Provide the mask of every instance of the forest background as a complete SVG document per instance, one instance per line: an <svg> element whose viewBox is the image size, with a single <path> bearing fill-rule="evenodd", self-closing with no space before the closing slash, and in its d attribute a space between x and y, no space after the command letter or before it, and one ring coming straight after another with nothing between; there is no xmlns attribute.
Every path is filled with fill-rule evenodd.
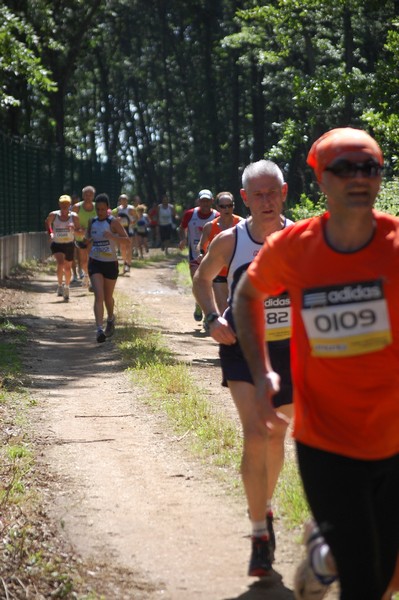
<svg viewBox="0 0 399 600"><path fill-rule="evenodd" d="M396 213L399 122L399 0L276 0L269 2L241 0L3 0L0 5L0 132L11 138L72 153L79 159L111 163L119 170L123 191L140 194L150 206L165 192L178 204L191 207L199 189L231 190L238 201L241 169L249 162L266 156L281 165L289 185L289 204L297 206L297 216L308 216L320 198L311 172L306 165L306 155L313 140L330 128L349 125L368 129L380 142L386 158L385 180L382 202L389 211Z"/></svg>

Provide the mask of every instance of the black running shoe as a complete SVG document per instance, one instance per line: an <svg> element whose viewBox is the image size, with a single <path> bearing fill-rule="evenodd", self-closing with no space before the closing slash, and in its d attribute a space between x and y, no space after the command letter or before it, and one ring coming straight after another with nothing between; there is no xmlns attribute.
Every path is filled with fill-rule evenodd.
<svg viewBox="0 0 399 600"><path fill-rule="evenodd" d="M273 524L274 518L272 513L268 513L266 516L266 520L269 536L270 558L271 562L273 563L275 559L276 542L274 528Z"/></svg>
<svg viewBox="0 0 399 600"><path fill-rule="evenodd" d="M107 321L105 332L105 337L110 337L114 334L115 328L115 321L114 319L111 321Z"/></svg>
<svg viewBox="0 0 399 600"><path fill-rule="evenodd" d="M203 317L203 315L201 307L197 304L196 303L194 314L193 314L195 321L199 322L202 321Z"/></svg>
<svg viewBox="0 0 399 600"><path fill-rule="evenodd" d="M97 338L96 338L98 343L102 343L106 341L106 337L104 332L102 329L97 332Z"/></svg>
<svg viewBox="0 0 399 600"><path fill-rule="evenodd" d="M262 577L270 575L272 571L272 565L270 555L269 539L265 536L259 537L252 536L252 551L249 565L248 574L249 576Z"/></svg>

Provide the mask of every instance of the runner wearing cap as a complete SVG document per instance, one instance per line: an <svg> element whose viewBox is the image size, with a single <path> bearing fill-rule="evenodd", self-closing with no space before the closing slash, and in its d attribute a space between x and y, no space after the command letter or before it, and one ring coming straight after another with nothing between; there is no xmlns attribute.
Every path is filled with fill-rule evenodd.
<svg viewBox="0 0 399 600"><path fill-rule="evenodd" d="M74 239L75 231L79 229L79 220L77 214L70 211L71 203L71 197L68 195L61 195L59 199L59 209L51 212L46 219L45 225L51 241L50 248L53 255L57 263L57 279L58 283L57 290L57 296L63 297L65 301L69 301L69 289L71 277L71 271L74 254ZM65 286L62 279L65 278Z"/></svg>
<svg viewBox="0 0 399 600"><path fill-rule="evenodd" d="M295 598L302 600L324 598L334 575L314 549L325 541L331 550L339 578L341 600L381 600L393 575L399 547L399 313L399 218L375 211L373 207L380 187L383 159L380 147L366 132L348 127L330 130L314 143L308 155L308 164L313 167L321 189L326 196L328 211L321 216L300 221L288 229L272 234L239 282L233 308L238 338L251 371L257 392L259 418L266 428L278 425L280 420L270 401L279 387L278 375L273 372L264 342L265 326L263 306L266 298L287 289L291 299L292 313L292 373L294 388L294 430L300 474L315 523L304 532L308 555L295 576Z"/></svg>
<svg viewBox="0 0 399 600"><path fill-rule="evenodd" d="M198 247L200 251L200 260L206 254L208 247L213 239L220 233L232 227L242 220L242 217L233 213L234 207L234 197L232 193L228 191L222 191L216 195L216 206L220 213L220 216L205 225L203 229ZM213 280L213 290L217 307L220 314L223 314L228 305L228 300L227 267L223 267L219 274Z"/></svg>
<svg viewBox="0 0 399 600"><path fill-rule="evenodd" d="M189 263L191 279L192 279L197 268L198 268L200 251L198 247L203 228L206 224L216 218L219 214L216 210L212 208L213 196L212 192L208 189L204 189L199 192L197 201L199 205L184 212L179 228L179 249L181 250L188 246L189 252ZM196 302L194 313L194 319L200 323L203 317L201 307Z"/></svg>

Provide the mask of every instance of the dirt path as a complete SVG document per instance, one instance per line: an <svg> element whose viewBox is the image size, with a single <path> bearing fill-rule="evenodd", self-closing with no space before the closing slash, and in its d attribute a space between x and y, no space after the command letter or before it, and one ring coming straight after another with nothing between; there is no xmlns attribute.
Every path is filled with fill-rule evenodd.
<svg viewBox="0 0 399 600"><path fill-rule="evenodd" d="M32 309L25 320L35 334L35 342L25 364L32 381L31 393L38 402L33 415L33 426L43 446L43 461L55 482L52 491L51 514L80 556L96 564L106 563L125 568L134 575L128 587L122 583L106 600L142 600L161 598L169 600L292 600L292 578L301 551L292 532L287 533L277 519L277 544L276 573L265 582L255 582L245 575L249 553L249 527L243 499L233 498L211 477L206 467L193 460L173 433L162 415L155 415L143 403L145 381L132 382L125 373L113 343L96 344L92 312L92 295L80 288L71 288L71 300L67 304L55 296L54 277L43 274L29 285L29 296ZM228 392L221 388L216 345L192 319L193 301L191 295L172 284L174 264L166 262L144 269L132 269L131 276L118 279L117 289L156 320L156 326L166 337L168 345L183 359L192 363L193 372L217 407L237 421Z"/></svg>

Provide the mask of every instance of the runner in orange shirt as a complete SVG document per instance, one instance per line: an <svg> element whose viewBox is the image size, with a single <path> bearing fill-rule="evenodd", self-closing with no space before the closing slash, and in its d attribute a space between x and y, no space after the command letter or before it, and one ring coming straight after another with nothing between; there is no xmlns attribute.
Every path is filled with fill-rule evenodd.
<svg viewBox="0 0 399 600"><path fill-rule="evenodd" d="M202 259L214 237L223 231L232 227L238 223L243 218L233 213L234 207L234 197L231 192L225 191L216 195L216 208L221 215L212 221L207 223L203 228L198 247L200 251L199 259ZM228 306L228 298L227 267L223 267L219 274L213 279L213 290L217 307L220 314L223 314Z"/></svg>
<svg viewBox="0 0 399 600"><path fill-rule="evenodd" d="M331 550L338 573L342 600L381 600L394 572L399 543L399 313L399 218L374 211L373 206L380 187L383 158L379 145L365 131L349 128L339 128L328 132L312 145L308 160L327 199L328 212L321 216L299 222L285 230L271 235L239 283L234 306L238 338L251 369L257 392L259 418L266 428L278 425L281 420L270 401L279 386L278 376L272 371L264 342L263 304L266 297L288 290L292 305L292 369L295 411L294 432L300 471L306 495L318 529L307 537L309 555L295 581L296 599L323 598L331 582L313 561L311 537L322 536ZM311 595L308 584L316 575L321 587L318 595Z"/></svg>

